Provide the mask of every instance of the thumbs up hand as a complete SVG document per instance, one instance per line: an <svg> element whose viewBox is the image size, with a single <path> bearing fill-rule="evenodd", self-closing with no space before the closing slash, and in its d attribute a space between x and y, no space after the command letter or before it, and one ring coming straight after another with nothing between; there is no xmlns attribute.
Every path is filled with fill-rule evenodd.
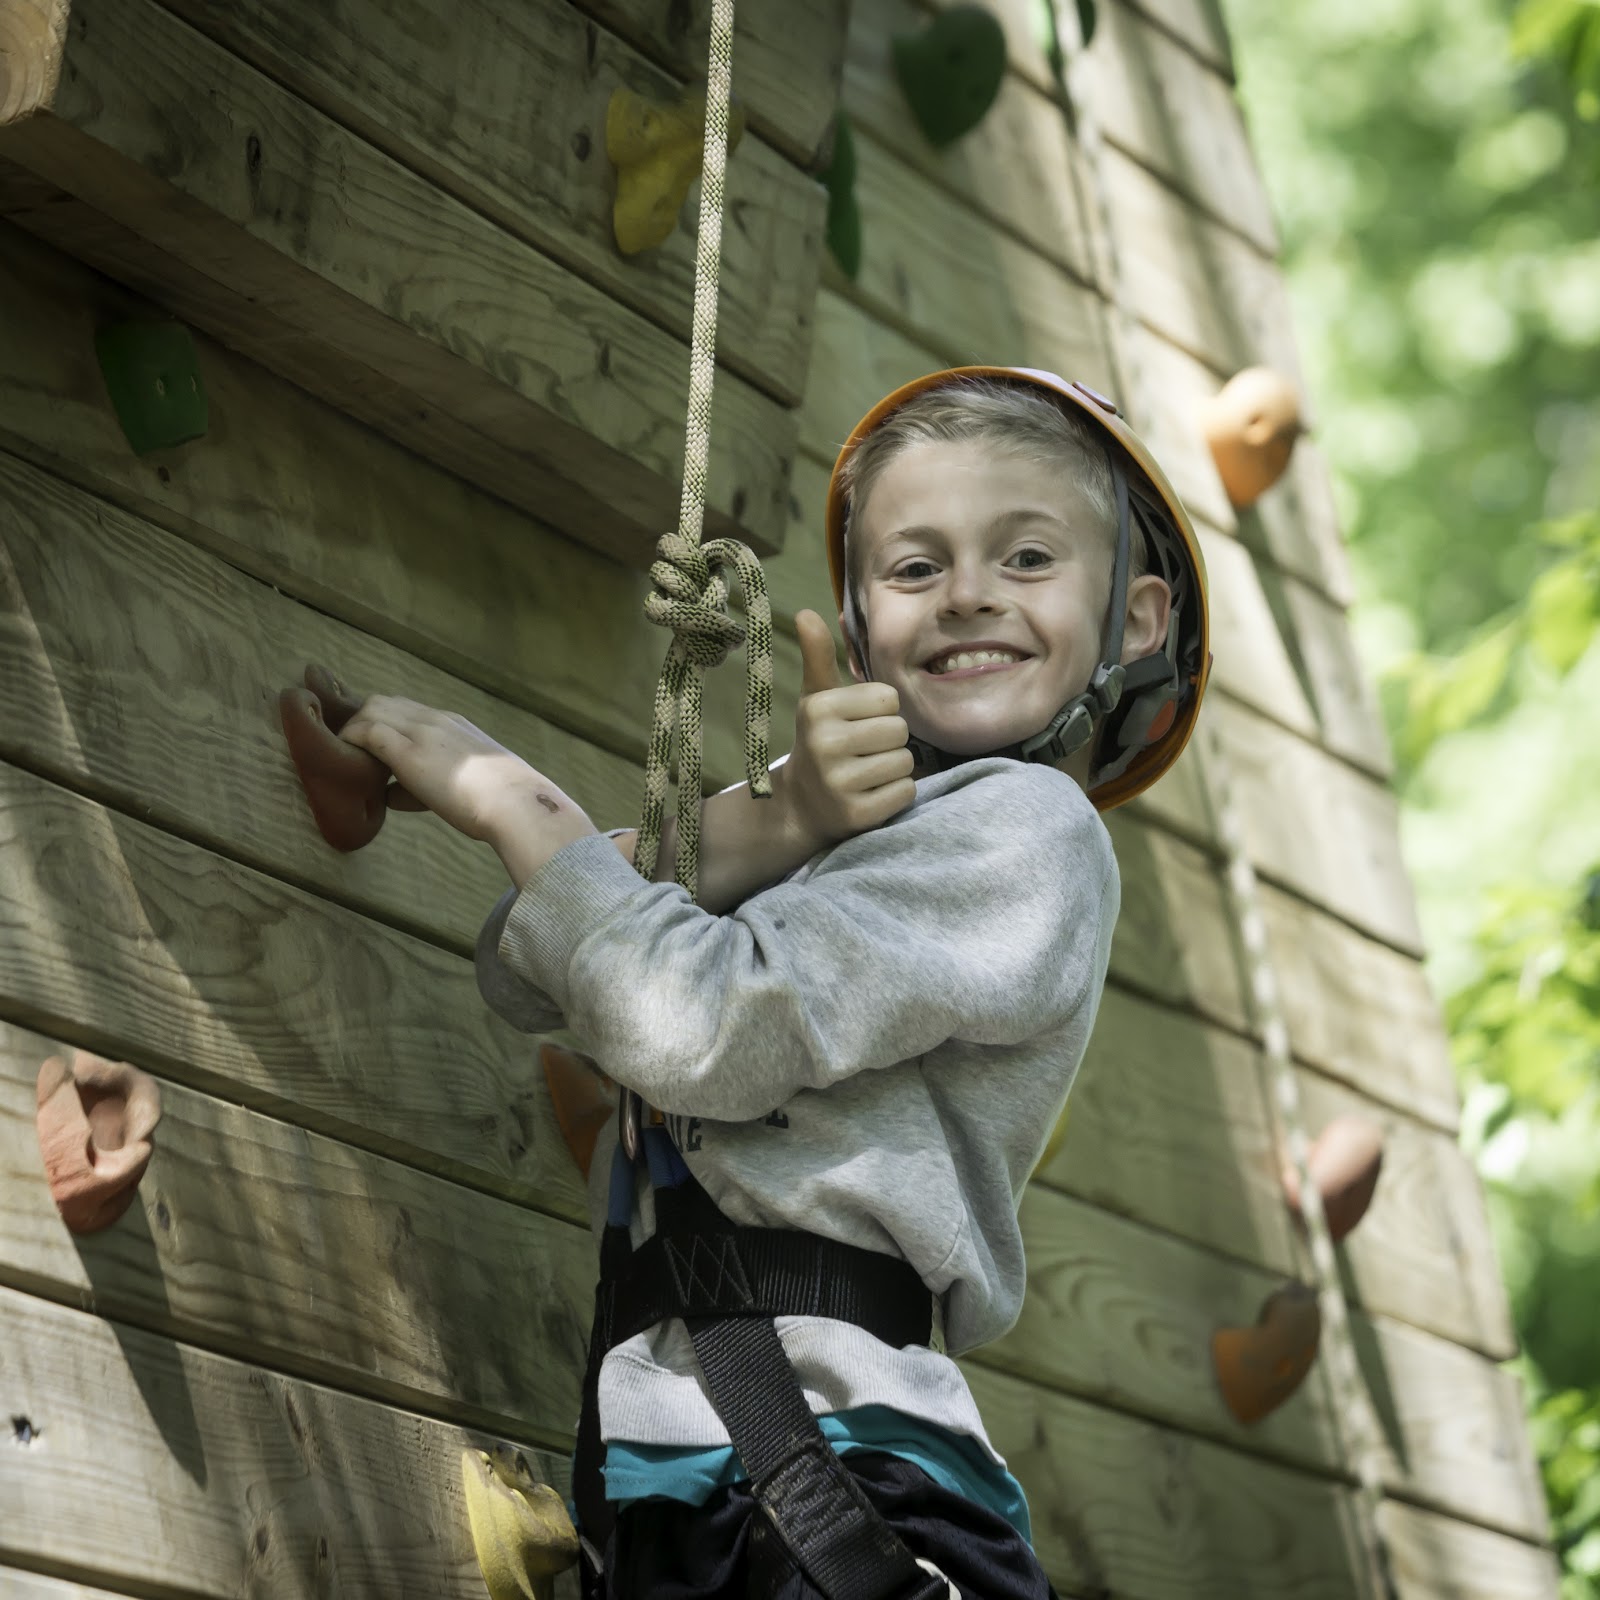
<svg viewBox="0 0 1600 1600"><path fill-rule="evenodd" d="M907 724L898 714L898 691L879 682L850 683L839 673L831 629L818 613L808 610L797 613L796 626L802 653L802 691L796 714L794 747L782 770L789 805L813 838L827 845L875 827L909 806L915 797Z"/></svg>

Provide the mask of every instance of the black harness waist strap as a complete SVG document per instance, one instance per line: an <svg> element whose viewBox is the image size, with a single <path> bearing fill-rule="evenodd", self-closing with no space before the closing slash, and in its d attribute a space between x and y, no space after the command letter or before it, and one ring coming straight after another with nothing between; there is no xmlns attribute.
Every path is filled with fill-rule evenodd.
<svg viewBox="0 0 1600 1600"><path fill-rule="evenodd" d="M605 1301L605 1351L667 1318L814 1316L850 1322L895 1348L928 1344L932 1331L932 1297L915 1270L902 1259L799 1231L737 1227L723 1230L654 1235L629 1256L626 1272L601 1290Z"/></svg>

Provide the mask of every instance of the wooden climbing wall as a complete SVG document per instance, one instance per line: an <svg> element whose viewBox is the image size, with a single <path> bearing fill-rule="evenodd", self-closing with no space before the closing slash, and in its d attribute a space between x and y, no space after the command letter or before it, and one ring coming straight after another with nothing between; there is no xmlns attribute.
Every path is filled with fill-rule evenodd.
<svg viewBox="0 0 1600 1600"><path fill-rule="evenodd" d="M564 1484L594 1267L581 1198L526 1041L484 1011L470 976L470 944L502 877L489 853L419 819L397 818L358 856L335 857L312 830L276 726L275 695L306 662L462 712L559 778L604 824L636 817L646 714L665 636L643 624L641 558L671 517L686 384L691 238L625 263L609 247L603 106L617 83L662 93L699 70L708 6L629 0L422 0L408 8L298 0L0 0L0 668L0 1458L0 1591L22 1595L480 1596L455 1470L462 1443L503 1437ZM1231 512L1198 436L1194 403L1245 363L1295 364L1270 215L1231 93L1226 41L1208 0L1102 0L1095 57L1120 245L1158 415L1141 421L1205 538L1217 622L1213 719L1236 774L1310 1124L1361 1106L1389 1130L1380 1195L1341 1257L1384 1439L1382 1520L1406 1600L1548 1600L1556 1586L1517 1384L1496 1365L1514 1345L1476 1178L1455 1144L1457 1103L1398 848L1383 738L1342 618L1349 594L1326 481L1310 448L1255 513ZM1030 1492L1039 1552L1063 1594L1149 1600L1362 1596L1351 1486L1325 1367L1254 1430L1229 1419L1208 1372L1209 1337L1306 1264L1277 1188L1271 1113L1203 775L1192 758L1112 822L1125 888L1110 982L1063 1148L1024 1200L1031 1291L1015 1332L966 1364L995 1439ZM887 44L932 13L907 1L846 0L742 0L735 82L753 129L733 161L713 465L713 514L772 558L780 739L800 680L793 612L829 606L818 528L828 463L852 422L894 383L952 360L1026 361L1111 386L1085 174L1051 99L1031 0L1004 0L1012 67L990 118L943 155L922 142L892 80ZM130 1216L105 1234L73 1241L48 1202L31 1123L38 1060L70 1044L133 1061L163 1081L160 1147ZM117 428L94 356L95 329L158 305L195 327L212 422L204 440L138 459ZM839 94L855 125L865 253L853 284L822 259L818 160ZM737 671L716 687L709 776L738 779Z"/></svg>

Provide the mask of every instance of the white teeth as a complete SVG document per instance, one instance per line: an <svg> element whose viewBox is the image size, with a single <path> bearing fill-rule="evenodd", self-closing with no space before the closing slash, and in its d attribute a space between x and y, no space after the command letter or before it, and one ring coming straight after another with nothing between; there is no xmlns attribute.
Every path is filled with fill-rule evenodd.
<svg viewBox="0 0 1600 1600"><path fill-rule="evenodd" d="M942 659L933 664L929 670L937 674L952 671L965 670L975 666L994 663L1015 663L1022 658L1011 652L989 650L963 652Z"/></svg>

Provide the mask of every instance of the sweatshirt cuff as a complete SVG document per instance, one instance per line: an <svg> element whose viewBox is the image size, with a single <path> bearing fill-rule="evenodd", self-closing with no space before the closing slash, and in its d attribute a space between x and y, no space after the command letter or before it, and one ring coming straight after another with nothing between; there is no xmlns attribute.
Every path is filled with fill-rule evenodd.
<svg viewBox="0 0 1600 1600"><path fill-rule="evenodd" d="M499 957L513 972L544 989L565 1012L568 1004L568 970L579 945L633 899L656 888L671 886L648 883L623 857L608 834L595 834L566 845L529 877L509 910L499 944Z"/></svg>

